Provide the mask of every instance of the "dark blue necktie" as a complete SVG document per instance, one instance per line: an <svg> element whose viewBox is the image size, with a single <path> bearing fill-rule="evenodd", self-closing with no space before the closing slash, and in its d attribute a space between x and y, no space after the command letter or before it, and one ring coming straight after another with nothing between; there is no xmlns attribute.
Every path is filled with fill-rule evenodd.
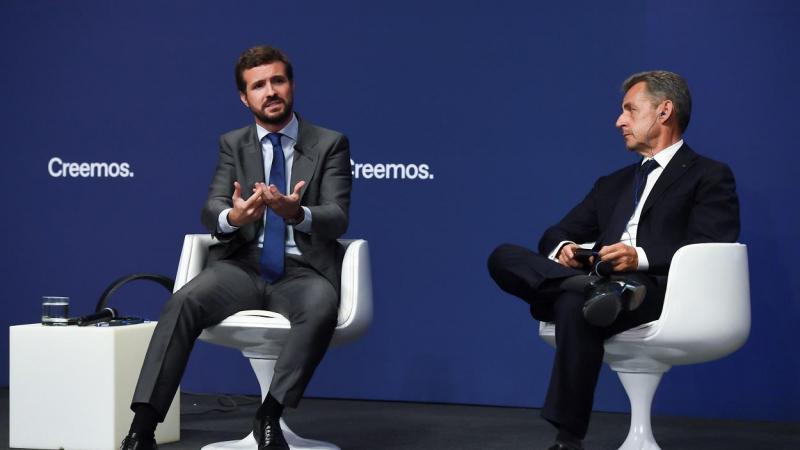
<svg viewBox="0 0 800 450"><path fill-rule="evenodd" d="M272 283L281 277L284 272L286 226L283 218L276 214L271 208L267 208L265 214L265 228L262 252L260 262L263 277L268 283ZM285 158L281 144L281 134L271 133L266 136L271 142L273 150L273 155L269 178L269 185L275 185L282 194L286 189Z"/></svg>
<svg viewBox="0 0 800 450"><path fill-rule="evenodd" d="M649 174L659 166L658 162L654 159L650 159L639 166L636 181L636 185L634 193L635 194L634 205L634 211L642 196ZM630 214L634 214L632 210Z"/></svg>
<svg viewBox="0 0 800 450"><path fill-rule="evenodd" d="M602 246L609 245L619 242L622 235L642 196L649 174L660 165L652 158L638 167L635 173L633 185L626 188L633 190L627 195L620 195L618 203L613 212L608 226L600 239L595 244L594 249L599 250ZM634 197L631 202L630 193Z"/></svg>

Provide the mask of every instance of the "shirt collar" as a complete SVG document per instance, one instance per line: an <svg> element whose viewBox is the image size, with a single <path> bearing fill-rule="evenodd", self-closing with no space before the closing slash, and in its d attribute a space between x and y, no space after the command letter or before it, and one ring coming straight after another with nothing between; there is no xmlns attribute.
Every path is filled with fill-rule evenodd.
<svg viewBox="0 0 800 450"><path fill-rule="evenodd" d="M683 144L684 142L682 139L664 149L651 158L645 158L642 160L642 164L647 161L653 159L658 163L660 168L666 168L667 165L674 156Z"/></svg>
<svg viewBox="0 0 800 450"><path fill-rule="evenodd" d="M299 123L296 115L292 112L292 118L288 124L282 129L277 132L283 135L283 136L287 137L296 142L298 134L299 127ZM264 137L272 132L267 130L257 123L256 125L259 142L263 142Z"/></svg>

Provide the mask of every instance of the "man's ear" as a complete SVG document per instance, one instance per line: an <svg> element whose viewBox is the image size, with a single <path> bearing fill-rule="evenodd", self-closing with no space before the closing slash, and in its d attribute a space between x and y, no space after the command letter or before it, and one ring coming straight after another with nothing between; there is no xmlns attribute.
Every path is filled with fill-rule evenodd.
<svg viewBox="0 0 800 450"><path fill-rule="evenodd" d="M661 123L665 123L673 114L674 110L674 106L672 100L665 100L658 118Z"/></svg>
<svg viewBox="0 0 800 450"><path fill-rule="evenodd" d="M247 100L246 95L245 93L240 91L240 99L243 104L248 108L249 108L249 104Z"/></svg>

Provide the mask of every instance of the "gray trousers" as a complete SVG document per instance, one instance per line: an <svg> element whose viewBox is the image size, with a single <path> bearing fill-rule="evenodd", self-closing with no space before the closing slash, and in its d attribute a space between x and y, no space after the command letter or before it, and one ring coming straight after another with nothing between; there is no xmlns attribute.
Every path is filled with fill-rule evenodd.
<svg viewBox="0 0 800 450"><path fill-rule="evenodd" d="M214 262L174 294L164 306L147 351L131 406L143 403L151 405L163 420L178 387L195 341L203 329L216 324L238 311L254 309L265 309L282 314L291 322L291 328L287 341L277 361L269 393L282 404L289 407L296 407L317 366L327 350L337 322L339 296L332 284L307 264L301 256L286 255L285 275L273 284L267 284L259 274L258 263L259 247L241 251L238 257Z"/></svg>

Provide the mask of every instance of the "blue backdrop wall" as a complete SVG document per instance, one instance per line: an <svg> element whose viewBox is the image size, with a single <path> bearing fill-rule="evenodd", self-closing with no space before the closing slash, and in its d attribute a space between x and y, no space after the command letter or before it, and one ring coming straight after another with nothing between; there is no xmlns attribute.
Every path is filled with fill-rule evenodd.
<svg viewBox="0 0 800 450"><path fill-rule="evenodd" d="M752 335L736 354L714 363L676 368L663 381L653 407L657 414L777 420L800 420L800 358L796 350L800 295L790 271L797 259L798 197L794 117L800 98L796 86L800 5L790 1L708 1L438 2L409 0L402 2L112 2L3 1L0 5L0 131L2 135L3 255L1 259L3 326L37 321L41 295L70 295L75 313L90 312L102 289L117 276L142 270L174 275L183 234L203 231L198 216L215 163L218 135L253 121L238 100L231 71L237 55L246 47L265 42L282 48L294 59L298 111L311 121L349 134L356 164L400 163L412 173L427 165L429 176L403 179L368 178L362 172L355 181L349 237L368 238L372 249L376 308L374 325L362 341L330 351L308 391L311 396L530 406L542 406L553 353L537 336L537 327L522 302L498 291L485 271L486 256L501 241L535 246L542 231L582 197L598 176L633 161L613 125L620 109L620 82L633 72L660 67L684 74L692 89L696 107L686 139L697 151L732 165L742 203L743 242L749 245L753 314ZM236 352L198 344L182 386L188 391L256 393L258 389L247 362ZM125 312L155 319L167 293L144 283L126 288L113 302ZM616 377L604 368L595 408L607 411L627 411L627 399ZM61 176L61 162L108 162L111 171L104 177ZM7 384L8 336L0 337L0 384Z"/></svg>

